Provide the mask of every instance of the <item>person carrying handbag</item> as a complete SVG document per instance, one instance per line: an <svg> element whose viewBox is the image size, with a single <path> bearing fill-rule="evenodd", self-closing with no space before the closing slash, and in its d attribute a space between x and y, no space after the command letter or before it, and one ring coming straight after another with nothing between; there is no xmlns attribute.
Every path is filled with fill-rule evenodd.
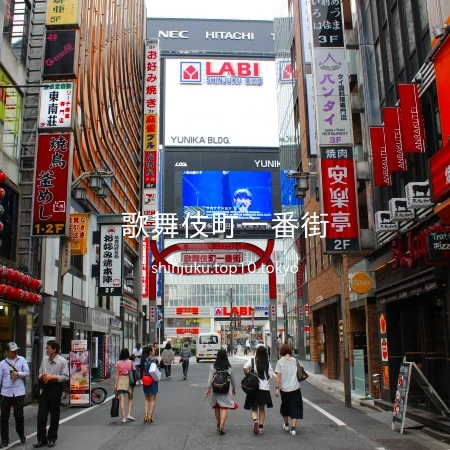
<svg viewBox="0 0 450 450"><path fill-rule="evenodd" d="M166 379L171 379L171 370L174 359L174 352L171 347L171 343L167 343L165 348L161 355L162 360L164 364Z"/></svg>
<svg viewBox="0 0 450 450"><path fill-rule="evenodd" d="M153 379L153 382L148 386L144 384L143 389L145 397L144 402L144 423L150 423L154 422L153 415L156 403L156 397L158 393L158 381ZM151 377L150 372L150 367L154 362L159 370L159 364L156 357L154 347L150 347L148 359L146 360L145 367L145 376Z"/></svg>
<svg viewBox="0 0 450 450"><path fill-rule="evenodd" d="M122 414L122 422L125 423L128 421L134 421L135 419L131 414L133 403L133 389L130 385L129 370L135 371L136 370L134 362L130 360L130 354L128 348L123 348L120 353L119 359L115 366L115 393L120 397L120 407ZM125 414L125 395L128 395L128 415Z"/></svg>

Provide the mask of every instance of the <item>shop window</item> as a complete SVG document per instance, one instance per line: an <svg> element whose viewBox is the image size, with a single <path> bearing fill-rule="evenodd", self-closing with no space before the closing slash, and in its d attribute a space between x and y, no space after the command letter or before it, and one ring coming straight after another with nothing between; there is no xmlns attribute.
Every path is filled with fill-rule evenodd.
<svg viewBox="0 0 450 450"><path fill-rule="evenodd" d="M0 220L3 224L4 228L0 236L1 245L0 246L0 258L8 261L15 262L16 260L18 221L18 207L19 199L18 194L6 185L2 185L3 189L5 189L5 197L0 202L4 209L4 213L0 216Z"/></svg>

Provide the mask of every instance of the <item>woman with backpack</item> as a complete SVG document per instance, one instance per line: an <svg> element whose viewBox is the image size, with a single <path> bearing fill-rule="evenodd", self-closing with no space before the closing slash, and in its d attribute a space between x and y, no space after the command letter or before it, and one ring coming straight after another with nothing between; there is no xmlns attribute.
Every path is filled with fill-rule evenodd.
<svg viewBox="0 0 450 450"><path fill-rule="evenodd" d="M153 415L155 407L156 401L156 396L158 392L158 381L154 380L149 386L143 384L143 390L145 395L144 404L144 423L154 423ZM146 361L145 366L145 375L150 377L150 368L152 363L155 363L158 369L160 368L155 353L155 347L150 347L149 351L149 355Z"/></svg>
<svg viewBox="0 0 450 450"><path fill-rule="evenodd" d="M269 362L267 350L264 345L260 345L256 351L255 359L252 358L246 362L243 368L245 374L252 370L256 371L259 383L259 389L253 394L247 394L243 409L250 410L250 408L253 421L253 432L256 434L264 434L265 406L272 409L273 405L269 388L269 380L275 376L275 374Z"/></svg>
<svg viewBox="0 0 450 450"><path fill-rule="evenodd" d="M222 349L217 352L216 361L211 365L207 388L205 395L210 397L210 403L215 412L218 430L221 435L225 435L224 427L227 417L227 413L228 409L236 409L239 407L233 399L236 394L234 373L228 359L226 350Z"/></svg>

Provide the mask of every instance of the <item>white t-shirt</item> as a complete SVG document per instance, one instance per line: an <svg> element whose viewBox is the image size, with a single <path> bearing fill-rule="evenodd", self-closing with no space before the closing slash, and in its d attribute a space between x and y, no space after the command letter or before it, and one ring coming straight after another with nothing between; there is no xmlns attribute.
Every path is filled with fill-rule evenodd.
<svg viewBox="0 0 450 450"><path fill-rule="evenodd" d="M269 371L268 369L269 375L269 379L262 379L258 377L259 383L259 389L262 390L268 390L270 389L269 384L270 379L274 377L275 376L275 372L273 371L272 367L269 362ZM251 367L251 359L249 359L244 365L243 369L250 369ZM254 365L254 369L256 372L256 359Z"/></svg>
<svg viewBox="0 0 450 450"><path fill-rule="evenodd" d="M296 390L300 388L299 383L297 379L297 360L293 357L288 358L284 357L278 360L276 365L275 372L277 374L281 374L281 378L280 389L283 391L288 392Z"/></svg>
<svg viewBox="0 0 450 450"><path fill-rule="evenodd" d="M141 359L143 351L142 348L140 349L135 348L133 351L133 353L135 356L135 361L134 359L135 365L140 365L141 363Z"/></svg>

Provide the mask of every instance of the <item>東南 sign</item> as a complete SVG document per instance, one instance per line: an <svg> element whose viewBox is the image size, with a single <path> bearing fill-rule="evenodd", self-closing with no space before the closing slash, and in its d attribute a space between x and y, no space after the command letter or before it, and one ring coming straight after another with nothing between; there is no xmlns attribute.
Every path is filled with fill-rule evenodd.
<svg viewBox="0 0 450 450"><path fill-rule="evenodd" d="M321 147L321 175L323 206L323 211L327 216L325 246L326 252L346 253L359 250L360 246L355 173L352 147Z"/></svg>
<svg viewBox="0 0 450 450"><path fill-rule="evenodd" d="M61 82L59 83L55 83L47 84L46 87L41 88L40 96L39 119L39 129L59 128L63 128L67 129L72 127L72 106L73 82Z"/></svg>
<svg viewBox="0 0 450 450"><path fill-rule="evenodd" d="M57 26L69 26L71 25L78 26L79 14L79 6L80 0L48 0L47 3L46 27Z"/></svg>
<svg viewBox="0 0 450 450"><path fill-rule="evenodd" d="M100 229L100 270L98 291L98 295L114 296L123 294L123 238L122 227L118 224L101 224Z"/></svg>
<svg viewBox="0 0 450 450"><path fill-rule="evenodd" d="M69 174L71 174L73 140L71 134L39 134L36 155L33 202L33 220L32 235L37 236L63 236L69 234L69 216L68 209L70 194L70 185Z"/></svg>
<svg viewBox="0 0 450 450"><path fill-rule="evenodd" d="M45 47L44 66L42 74L44 79L58 77L75 77L75 64L76 30L47 30L45 41Z"/></svg>
<svg viewBox="0 0 450 450"><path fill-rule="evenodd" d="M449 156L450 150L450 145L445 145L429 159L433 200L436 202L440 202L450 197L450 160Z"/></svg>
<svg viewBox="0 0 450 450"><path fill-rule="evenodd" d="M69 236L71 244L71 252L72 256L79 255L85 255L87 252L88 221L89 215L90 214L82 213L70 213L70 231Z"/></svg>

